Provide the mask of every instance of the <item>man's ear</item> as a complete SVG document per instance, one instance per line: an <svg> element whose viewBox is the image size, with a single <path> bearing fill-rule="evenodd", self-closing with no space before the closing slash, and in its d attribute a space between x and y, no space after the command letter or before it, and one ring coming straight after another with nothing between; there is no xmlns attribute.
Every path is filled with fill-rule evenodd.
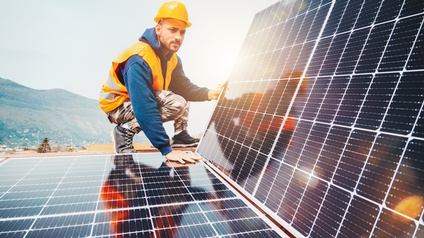
<svg viewBox="0 0 424 238"><path fill-rule="evenodd" d="M161 29L161 25L159 24L158 23L155 27L155 31L158 36L158 32L159 33Z"/></svg>

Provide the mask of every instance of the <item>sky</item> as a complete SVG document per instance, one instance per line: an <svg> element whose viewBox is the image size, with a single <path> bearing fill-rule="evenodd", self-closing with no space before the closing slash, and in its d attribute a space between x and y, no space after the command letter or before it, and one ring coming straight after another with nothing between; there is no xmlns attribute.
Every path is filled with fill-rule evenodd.
<svg viewBox="0 0 424 238"><path fill-rule="evenodd" d="M130 0L12 0L0 0L0 77L12 80L22 85L36 89L48 89L61 88L88 98L97 99L101 86L107 78L111 63L124 49L136 42L145 29L155 26L153 19L164 1ZM255 14L279 0L186 0L182 2L186 5L192 26L188 28L184 42L177 54L181 57L186 75L197 85L213 88L227 79ZM214 102L191 103L190 114L189 131L196 133L204 130L213 108Z"/></svg>

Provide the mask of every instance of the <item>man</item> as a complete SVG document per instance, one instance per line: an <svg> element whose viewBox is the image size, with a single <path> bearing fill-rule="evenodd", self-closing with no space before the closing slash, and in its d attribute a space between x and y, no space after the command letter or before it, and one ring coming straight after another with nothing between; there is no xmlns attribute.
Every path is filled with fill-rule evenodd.
<svg viewBox="0 0 424 238"><path fill-rule="evenodd" d="M182 44L187 28L191 27L185 5L176 1L163 3L154 19L157 24L154 28L147 29L137 42L122 53L113 61L107 82L103 85L99 98L100 107L107 115L109 120L117 125L111 133L116 153L136 153L132 144L134 135L142 130L156 148L170 161L176 161L182 163L189 162L193 163L200 158L192 153L172 149L172 147L181 147L195 145L200 141L190 136L187 131L188 113L188 101L204 101L217 99L225 84L219 86L212 90L196 86L185 76L182 66L181 60L176 54ZM175 132L172 146L162 123L173 119Z"/></svg>

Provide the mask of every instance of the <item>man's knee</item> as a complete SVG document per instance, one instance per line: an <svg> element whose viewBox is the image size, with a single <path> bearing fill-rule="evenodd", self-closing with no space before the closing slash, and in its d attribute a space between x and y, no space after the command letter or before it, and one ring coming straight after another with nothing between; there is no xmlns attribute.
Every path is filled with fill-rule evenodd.
<svg viewBox="0 0 424 238"><path fill-rule="evenodd" d="M172 93L171 93L167 95L165 99L162 103L161 113L162 115L162 119L166 121L171 120L175 120L173 119L179 118L185 114L188 109L188 103L182 96Z"/></svg>
<svg viewBox="0 0 424 238"><path fill-rule="evenodd" d="M173 105L174 107L180 110L185 110L187 107L188 102L181 96L176 94L174 94L175 96L174 95Z"/></svg>
<svg viewBox="0 0 424 238"><path fill-rule="evenodd" d="M169 111L172 111L174 115L173 116L174 118L178 118L182 116L186 111L188 107L188 103L182 96L174 94L174 97L170 106L171 106L172 110Z"/></svg>

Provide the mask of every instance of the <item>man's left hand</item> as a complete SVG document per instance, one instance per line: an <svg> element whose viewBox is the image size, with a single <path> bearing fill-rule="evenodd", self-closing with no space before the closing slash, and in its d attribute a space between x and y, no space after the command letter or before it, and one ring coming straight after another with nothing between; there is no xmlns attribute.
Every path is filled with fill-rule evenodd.
<svg viewBox="0 0 424 238"><path fill-rule="evenodd" d="M223 82L225 83L219 85L214 89L210 90L208 93L208 99L211 100L216 100L218 99L220 94L222 91L223 90L227 87L228 83L228 81Z"/></svg>

